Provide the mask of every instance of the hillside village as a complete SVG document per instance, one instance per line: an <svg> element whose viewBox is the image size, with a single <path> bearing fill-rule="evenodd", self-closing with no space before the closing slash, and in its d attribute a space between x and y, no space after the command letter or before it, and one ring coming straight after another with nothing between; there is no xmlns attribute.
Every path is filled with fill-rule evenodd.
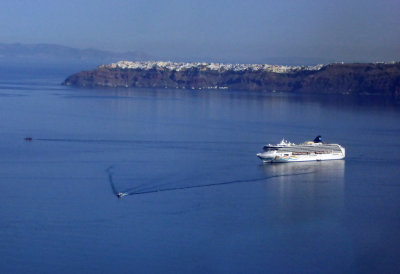
<svg viewBox="0 0 400 274"><path fill-rule="evenodd" d="M321 69L324 65L321 64L313 66L292 66L280 65L258 64L234 64L212 63L206 63L202 62L194 63L183 63L155 61L136 62L128 61L120 61L120 62L104 65L99 66L99 68L117 69L134 69L149 70L154 69L159 70L182 71L193 69L197 69L203 71L216 71L220 72L227 71L264 71L278 73L286 73L302 71L306 70L309 71L316 71Z"/></svg>

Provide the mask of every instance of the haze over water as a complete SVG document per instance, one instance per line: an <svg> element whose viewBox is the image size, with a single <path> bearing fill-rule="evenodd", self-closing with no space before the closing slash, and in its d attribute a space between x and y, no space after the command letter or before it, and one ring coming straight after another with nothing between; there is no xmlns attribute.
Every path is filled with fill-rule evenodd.
<svg viewBox="0 0 400 274"><path fill-rule="evenodd" d="M0 70L0 273L318 273L395 273L399 268L400 232L400 108L389 99L374 97L323 96L301 96L276 93L147 89L80 89L64 87L59 84L75 69L35 71ZM346 161L335 161L263 165L256 155L265 143L277 143L283 138L296 143L310 140L321 134L324 141L338 143L346 147ZM117 200L112 188L122 192L152 192L147 194L129 195ZM30 143L23 139L28 136L34 138Z"/></svg>

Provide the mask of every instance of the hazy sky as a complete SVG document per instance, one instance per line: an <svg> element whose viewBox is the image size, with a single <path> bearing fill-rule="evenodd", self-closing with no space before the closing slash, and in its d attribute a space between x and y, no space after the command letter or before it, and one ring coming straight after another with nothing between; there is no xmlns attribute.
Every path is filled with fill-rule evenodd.
<svg viewBox="0 0 400 274"><path fill-rule="evenodd" d="M223 60L261 61L270 57L321 57L347 61L400 60L400 0L394 0L252 0L230 1L206 0L197 1L185 0L108 0L2 0L0 11L0 43L52 43L81 48L90 47L116 51L141 50L153 55L168 59L187 58L197 59L212 58Z"/></svg>

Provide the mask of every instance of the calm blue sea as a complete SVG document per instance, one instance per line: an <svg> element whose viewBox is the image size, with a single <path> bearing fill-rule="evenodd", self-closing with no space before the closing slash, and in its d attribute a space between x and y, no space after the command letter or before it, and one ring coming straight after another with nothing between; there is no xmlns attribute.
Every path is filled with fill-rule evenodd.
<svg viewBox="0 0 400 274"><path fill-rule="evenodd" d="M340 96L299 96L276 93L178 90L162 89L83 89L66 87L59 85L74 69L70 68L12 69L3 66L0 70L0 273L398 273L400 268L400 106L385 98ZM346 160L287 164L262 164L256 155L266 143L278 143L283 138L296 143L314 139L318 135L322 135L324 141L342 144L347 152ZM138 193L117 199L114 192ZM32 141L25 141L24 137L33 137Z"/></svg>

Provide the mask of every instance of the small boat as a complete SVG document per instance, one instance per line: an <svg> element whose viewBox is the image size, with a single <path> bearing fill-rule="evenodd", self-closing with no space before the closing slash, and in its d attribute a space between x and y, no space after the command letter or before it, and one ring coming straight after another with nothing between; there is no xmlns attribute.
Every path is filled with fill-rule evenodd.
<svg viewBox="0 0 400 274"><path fill-rule="evenodd" d="M263 147L263 152L256 154L263 162L292 162L311 161L334 160L345 159L345 148L338 144L333 144L323 143L321 136L317 136L313 141L307 141L301 144L296 144L288 142L284 139L278 144L274 145L268 144Z"/></svg>
<svg viewBox="0 0 400 274"><path fill-rule="evenodd" d="M129 194L127 193L118 192L117 194L116 194L118 198L121 198Z"/></svg>

